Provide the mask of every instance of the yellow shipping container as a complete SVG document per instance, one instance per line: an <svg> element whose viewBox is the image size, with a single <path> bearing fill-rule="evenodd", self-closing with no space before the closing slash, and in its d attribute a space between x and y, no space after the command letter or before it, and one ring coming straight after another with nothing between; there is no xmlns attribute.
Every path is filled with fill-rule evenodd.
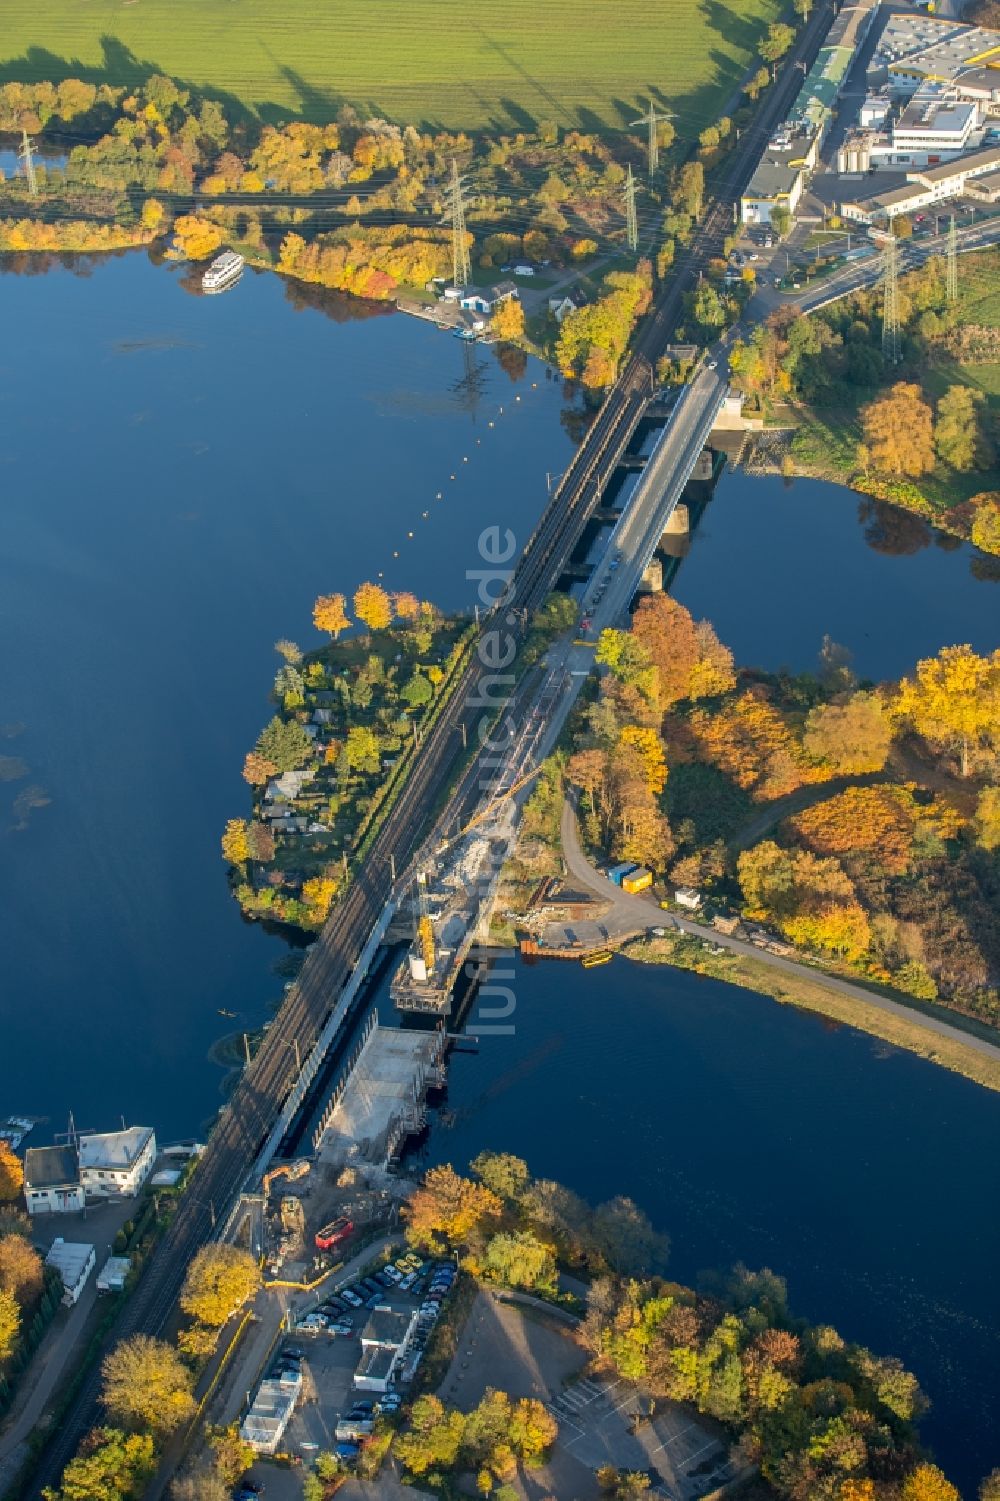
<svg viewBox="0 0 1000 1501"><path fill-rule="evenodd" d="M652 874L648 869L641 867L624 875L622 882L622 888L631 895L651 886L653 879Z"/></svg>

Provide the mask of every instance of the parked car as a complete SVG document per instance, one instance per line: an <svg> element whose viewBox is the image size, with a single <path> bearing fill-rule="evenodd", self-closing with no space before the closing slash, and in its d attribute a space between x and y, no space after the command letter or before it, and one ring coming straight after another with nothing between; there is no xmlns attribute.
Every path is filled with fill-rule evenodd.
<svg viewBox="0 0 1000 1501"><path fill-rule="evenodd" d="M332 1335L340 1337L348 1337L352 1336L354 1332L353 1325L347 1321L338 1321L329 1325L329 1331Z"/></svg>
<svg viewBox="0 0 1000 1501"><path fill-rule="evenodd" d="M363 1305L363 1298L352 1288L342 1289L340 1295L351 1307L358 1308Z"/></svg>
<svg viewBox="0 0 1000 1501"><path fill-rule="evenodd" d="M302 1348L294 1346L289 1346L284 1349L283 1354L285 1358L298 1361L304 1358L305 1352Z"/></svg>
<svg viewBox="0 0 1000 1501"><path fill-rule="evenodd" d="M400 1291L410 1291L413 1287L417 1280L417 1274L411 1271L402 1277L399 1285Z"/></svg>
<svg viewBox="0 0 1000 1501"><path fill-rule="evenodd" d="M352 1414L371 1414L374 1409L374 1401L369 1399L358 1399L352 1405L351 1410Z"/></svg>

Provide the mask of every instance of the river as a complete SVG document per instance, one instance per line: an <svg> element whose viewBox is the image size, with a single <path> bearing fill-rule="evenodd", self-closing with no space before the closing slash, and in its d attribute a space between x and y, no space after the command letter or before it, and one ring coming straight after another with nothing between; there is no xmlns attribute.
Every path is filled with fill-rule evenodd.
<svg viewBox="0 0 1000 1501"><path fill-rule="evenodd" d="M414 320L287 288L277 277L248 275L232 293L212 300L188 295L181 274L134 252L82 268L0 276L3 526L0 532L0 769L0 890L4 1111L44 1114L43 1141L73 1111L81 1128L148 1120L164 1139L199 1131L218 1105L221 1076L207 1051L232 1026L259 1024L280 994L282 942L242 922L227 892L217 841L225 819L246 811L241 759L265 719L277 637L310 643L313 596L379 574L448 608L468 605L479 530L498 521L524 540L544 500L544 471L564 468L572 447L560 422L564 394L533 362L514 380L496 362ZM507 1147L593 1198L628 1192L674 1237L674 1273L764 1260L788 1277L795 1308L911 1362L937 1403L927 1431L951 1470L965 1481L997 1462L997 1199L983 1172L1000 1147L1000 1099L902 1053L721 984L616 963L599 970L518 967L516 1033L454 1060L449 1094L458 1124L432 1133L429 1156L464 1163L481 1147ZM750 664L811 668L826 633L849 647L861 676L896 675L947 641L994 648L1000 594L968 547L940 546L911 518L858 516L858 498L833 487L725 475L681 568L676 593Z"/></svg>
<svg viewBox="0 0 1000 1501"><path fill-rule="evenodd" d="M632 1197L672 1239L670 1273L687 1283L738 1262L770 1267L788 1279L792 1309L880 1352L899 1355L917 1374L934 1403L923 1430L945 1468L972 1496L975 1481L1000 1461L1000 1395L996 1369L1000 1308L996 1273L1000 1243L995 1164L1000 1156L1000 1096L863 1034L690 972L642 966L618 959L590 972L568 962L515 963L508 984L516 996L512 1036L483 1035L478 1054L453 1054L446 1099L455 1124L433 1126L423 1161L450 1161L460 1170L481 1149L508 1150L524 1157L536 1176L556 1178L595 1203L621 1193Z"/></svg>

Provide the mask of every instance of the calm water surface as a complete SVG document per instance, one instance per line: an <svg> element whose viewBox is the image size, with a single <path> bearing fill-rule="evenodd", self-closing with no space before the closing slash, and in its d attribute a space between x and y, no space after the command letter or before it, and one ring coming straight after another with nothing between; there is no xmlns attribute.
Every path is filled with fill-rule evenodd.
<svg viewBox="0 0 1000 1501"><path fill-rule="evenodd" d="M231 294L207 299L186 294L177 274L134 253L95 266L89 274L0 275L0 487L0 725L25 727L0 752L27 763L27 775L0 784L0 996L5 1058L0 1108L49 1116L58 1130L72 1107L79 1126L112 1127L120 1114L152 1123L165 1138L195 1131L218 1104L219 1071L206 1057L211 1042L234 1026L217 1009L236 1011L243 1025L259 1022L281 985L269 969L285 945L242 922L226 888L218 841L225 819L247 811L241 761L266 718L279 636L319 645L309 614L318 591L351 589L382 570L389 586L413 588L447 608L471 604L480 529L500 521L524 541L544 501L544 468L563 469L572 448L560 426L561 392L536 365L516 386L486 351L469 374L463 345L415 320L393 315L334 321L314 309L294 310L278 277L247 276ZM41 787L51 803L21 816L14 800L29 787Z"/></svg>
<svg viewBox="0 0 1000 1501"><path fill-rule="evenodd" d="M867 1036L715 981L619 960L589 972L569 963L516 964L514 1036L482 1038L479 1054L452 1057L447 1102L456 1124L432 1130L427 1159L463 1166L481 1149L511 1150L527 1159L536 1175L557 1178L595 1203L621 1192L634 1198L672 1238L671 1271L683 1281L737 1262L770 1266L787 1277L794 1310L884 1353L897 1353L919 1376L934 1404L924 1432L951 1474L968 1488L1000 1460L1000 1401L995 1360L1000 1332L1000 1220L995 1165L1000 1155L1000 1097Z"/></svg>

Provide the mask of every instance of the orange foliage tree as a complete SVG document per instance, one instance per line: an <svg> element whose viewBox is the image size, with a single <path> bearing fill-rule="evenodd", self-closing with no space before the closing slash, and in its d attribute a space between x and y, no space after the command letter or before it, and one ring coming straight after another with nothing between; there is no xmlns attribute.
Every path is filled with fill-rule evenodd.
<svg viewBox="0 0 1000 1501"><path fill-rule="evenodd" d="M23 1165L12 1149L7 1141L0 1139L0 1202L12 1202L20 1197L24 1179Z"/></svg>
<svg viewBox="0 0 1000 1501"><path fill-rule="evenodd" d="M351 622L346 610L346 602L343 594L334 593L329 595L319 596L315 601L313 609L313 622L317 629L329 633L333 639L337 639L342 632L349 627Z"/></svg>
<svg viewBox="0 0 1000 1501"><path fill-rule="evenodd" d="M380 630L389 626L392 620L392 602L387 592L378 585L370 582L366 582L361 584L355 592L353 601L355 614L371 630Z"/></svg>
<svg viewBox="0 0 1000 1501"><path fill-rule="evenodd" d="M408 1240L434 1250L442 1245L463 1246L486 1222L498 1220L502 1210L502 1200L485 1185L459 1175L449 1164L430 1169L421 1184L404 1208Z"/></svg>

